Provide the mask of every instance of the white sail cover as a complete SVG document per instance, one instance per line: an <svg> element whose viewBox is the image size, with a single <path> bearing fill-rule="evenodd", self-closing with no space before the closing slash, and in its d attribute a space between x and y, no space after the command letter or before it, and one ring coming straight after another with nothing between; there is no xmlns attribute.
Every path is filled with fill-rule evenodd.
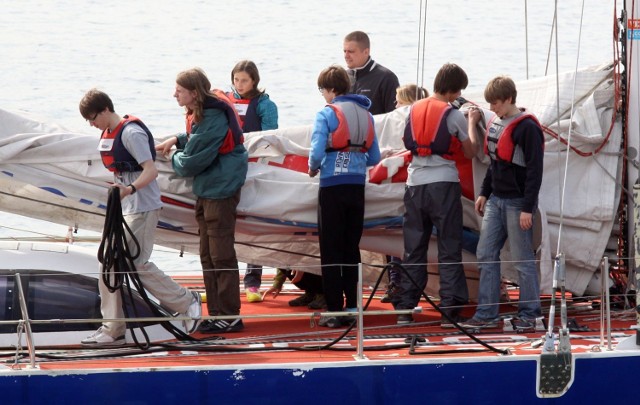
<svg viewBox="0 0 640 405"><path fill-rule="evenodd" d="M566 73L559 78L559 99L556 95L556 76L518 82L518 104L536 115L542 124L565 139L571 134L571 145L588 156L570 152L565 183L566 146L547 134L543 185L540 195L537 235L543 291L550 291L553 259L560 239L560 251L565 253L567 265L566 284L570 291L582 295L597 268L611 235L619 200L621 127L619 122L612 123L614 100L612 69L608 66L585 69L576 74ZM102 230L108 185L113 176L103 166L96 148L99 134L72 133L54 123L0 109L0 210L95 231ZM245 134L251 161L239 208L236 241L239 260L276 267L290 267L318 273L319 257L316 230L318 178L309 178L306 171L311 125ZM402 256L402 201L408 156L401 139L408 111L407 107L376 117L376 128L384 160L371 173L366 188L365 230L362 239L363 263L382 263L384 255ZM157 162L160 172L159 182L165 202L156 244L198 253L197 226L193 212L194 197L190 190L190 180L176 177L167 161L160 157ZM470 231L464 261L473 262L474 233L479 231L480 218L473 213L473 203L486 169L486 158L480 152L473 162L473 172L461 172L464 193L465 225ZM486 107L482 94L465 94L465 98ZM518 281L513 269L507 262L503 267L505 277ZM437 277L430 277L429 290L437 293ZM467 268L469 278L478 278L473 264ZM437 253L434 245L430 250L430 262L434 262ZM587 155L598 149L608 135L608 141L596 155ZM508 261L508 249L504 249L503 260ZM376 279L374 270L367 279Z"/></svg>

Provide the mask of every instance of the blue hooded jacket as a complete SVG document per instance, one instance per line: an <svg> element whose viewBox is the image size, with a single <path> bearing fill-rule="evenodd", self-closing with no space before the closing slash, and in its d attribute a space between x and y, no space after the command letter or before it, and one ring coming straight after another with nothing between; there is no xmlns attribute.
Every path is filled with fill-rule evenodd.
<svg viewBox="0 0 640 405"><path fill-rule="evenodd" d="M337 129L339 123L335 112L326 105L316 116L311 139L311 149L309 159L309 169L314 170L320 169L320 187L324 187L345 184L359 184L364 185L366 180L367 166L372 166L378 163L381 157L376 135L367 153L359 152L337 151L327 152L328 139L331 133ZM351 94L335 97L331 102L353 102L368 110L372 103L366 96ZM373 117L369 114L371 121L373 126Z"/></svg>

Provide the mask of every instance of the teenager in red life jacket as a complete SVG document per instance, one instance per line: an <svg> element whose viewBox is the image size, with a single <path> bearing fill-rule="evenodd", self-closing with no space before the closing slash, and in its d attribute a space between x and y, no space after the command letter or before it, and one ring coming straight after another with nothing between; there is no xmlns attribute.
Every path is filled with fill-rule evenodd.
<svg viewBox="0 0 640 405"><path fill-rule="evenodd" d="M243 144L243 137L236 110L223 92L210 89L212 84L201 69L195 68L178 73L174 96L180 106L186 109L186 132L168 138L155 148L166 156L173 146L177 146L177 151L171 155L172 166L178 176L193 177L193 193L197 196L195 212L200 238L200 255L207 298L207 308L210 316L231 316L240 314L240 279L235 248L236 209L240 200L241 188L245 181L248 168L248 154ZM203 333L220 333L240 331L245 328L241 318L204 321L197 330Z"/></svg>
<svg viewBox="0 0 640 405"><path fill-rule="evenodd" d="M468 79L463 69L454 64L444 64L434 78L434 94L430 97L417 101L411 106L409 118L403 137L406 148L412 152L412 160L408 168L408 175L404 198L405 213L403 220L404 253L403 265L409 276L402 275L400 291L391 299L395 309L412 309L417 306L427 282L427 251L434 226L437 231L440 308L443 313L442 324L447 325L452 321L459 321L459 314L462 306L468 303L468 291L462 260L463 218L459 175L454 158L462 153L469 160L475 155L477 138L475 126L481 112L474 111L467 122L462 112L452 107L451 103L461 95L461 91L467 87ZM413 323L411 314L399 314L397 324Z"/></svg>
<svg viewBox="0 0 640 405"><path fill-rule="evenodd" d="M470 328L494 327L498 325L501 278L500 252L508 237L511 261L518 272L519 300L518 317L512 322L517 329L530 329L535 327L536 318L542 315L541 309L538 273L532 240L533 216L536 210L543 173L544 138L541 127L535 116L516 107L517 90L513 80L504 76L498 76L490 81L485 89L484 96L495 116L488 122L485 141L485 152L490 158L490 163L475 205L476 212L483 217L476 253L479 264L480 278L477 309L474 317L461 325Z"/></svg>
<svg viewBox="0 0 640 405"><path fill-rule="evenodd" d="M187 333L195 331L202 310L200 295L181 286L163 272L152 262L148 261L151 255L155 238L155 233L162 205L160 190L156 180L158 172L154 162L156 155L153 136L146 126L137 118L126 115L122 117L115 113L113 103L107 94L94 88L85 94L79 105L80 113L91 125L103 131L98 148L105 167L114 174L114 187L119 188L123 217L139 244L139 256L133 261L143 286L160 301L162 305L172 311L194 319L183 322ZM82 341L83 345L100 346L113 346L125 344L126 323L119 321L107 321L97 331ZM105 284L103 277L99 277L102 316L106 319L125 318L120 291L113 292ZM126 232L126 240L132 254L137 251L130 235Z"/></svg>
<svg viewBox="0 0 640 405"><path fill-rule="evenodd" d="M318 224L323 286L328 311L357 311L358 264L361 260L359 246L364 223L366 168L380 162L380 153L372 116L368 111L371 103L367 96L348 94L350 83L346 70L334 64L320 72L317 82L320 92L328 104L317 114L312 133L308 172L311 178L320 173L318 201ZM341 326L344 322L340 317L328 315L320 318L319 325L334 328Z"/></svg>
<svg viewBox="0 0 640 405"><path fill-rule="evenodd" d="M245 133L257 131L273 130L278 128L278 113L276 105L265 91L258 88L260 78L258 69L254 62L247 60L242 60L235 65L231 73L231 79L233 87L233 91L226 94L234 104L239 115L243 132ZM259 291L261 283L262 265L248 263L244 279L245 294L248 302L262 302L262 296Z"/></svg>

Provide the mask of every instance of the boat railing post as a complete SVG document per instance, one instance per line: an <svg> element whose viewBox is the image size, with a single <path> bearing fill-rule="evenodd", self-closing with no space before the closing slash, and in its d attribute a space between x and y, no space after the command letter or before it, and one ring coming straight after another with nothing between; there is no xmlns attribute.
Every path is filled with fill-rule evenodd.
<svg viewBox="0 0 640 405"><path fill-rule="evenodd" d="M358 273L357 296L357 308L358 312L357 317L357 359L365 359L364 352L364 341L363 318L363 306L362 279L363 277L362 265L361 261L358 265Z"/></svg>
<svg viewBox="0 0 640 405"><path fill-rule="evenodd" d="M33 337L32 333L30 320L27 307L26 300L22 286L21 280L20 273L15 273L15 280L17 287L19 300L21 311L22 318L23 318L26 335L27 344L29 353L30 365L31 368L36 368L35 361L35 352L33 344Z"/></svg>
<svg viewBox="0 0 640 405"><path fill-rule="evenodd" d="M606 322L607 346L607 350L612 350L611 324L610 303L610 294L608 285L609 265L609 261L607 256L605 256L603 262L602 278L603 282L603 306L604 310L603 315L603 321L601 322Z"/></svg>
<svg viewBox="0 0 640 405"><path fill-rule="evenodd" d="M604 322L605 316L604 312L605 290L607 287L607 281L605 275L605 271L606 265L604 260L606 260L606 255L603 259L601 271L601 291L600 298L601 296L600 313L600 347L604 347L605 335L605 326Z"/></svg>

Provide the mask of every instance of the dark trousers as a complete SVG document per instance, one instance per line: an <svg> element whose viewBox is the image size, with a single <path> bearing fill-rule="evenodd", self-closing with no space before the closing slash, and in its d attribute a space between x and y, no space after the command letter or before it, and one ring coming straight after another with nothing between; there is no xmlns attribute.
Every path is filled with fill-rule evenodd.
<svg viewBox="0 0 640 405"><path fill-rule="evenodd" d="M238 315L240 311L240 278L234 244L235 238L236 208L240 199L240 189L234 196L224 199L210 199L198 198L196 202L196 218L199 227L200 245L200 256L207 298L207 308L210 316L221 315Z"/></svg>
<svg viewBox="0 0 640 405"><path fill-rule="evenodd" d="M346 301L346 308L353 308L357 307L358 264L361 260L359 246L363 228L364 216L364 185L356 185L350 184L325 187L319 189L318 224L321 258L323 287L328 311L341 311Z"/></svg>
<svg viewBox="0 0 640 405"><path fill-rule="evenodd" d="M323 286L322 277L313 273L303 272L302 278L298 281L294 283L296 287L312 295L323 294ZM290 281L294 278L292 272L288 272L287 277Z"/></svg>
<svg viewBox="0 0 640 405"><path fill-rule="evenodd" d="M438 254L438 269L440 277L440 291L441 307L463 305L468 302L468 291L462 261L462 235L463 231L462 218L461 188L459 183L447 182L439 182L416 186L407 186L404 197L405 213L403 219L404 252L403 265L408 273L418 286L416 287L411 280L403 275L401 282L402 293L392 299L395 309L411 309L417 306L428 279L426 263L429 242L434 226L437 232ZM459 313L459 309L447 311L452 315Z"/></svg>

